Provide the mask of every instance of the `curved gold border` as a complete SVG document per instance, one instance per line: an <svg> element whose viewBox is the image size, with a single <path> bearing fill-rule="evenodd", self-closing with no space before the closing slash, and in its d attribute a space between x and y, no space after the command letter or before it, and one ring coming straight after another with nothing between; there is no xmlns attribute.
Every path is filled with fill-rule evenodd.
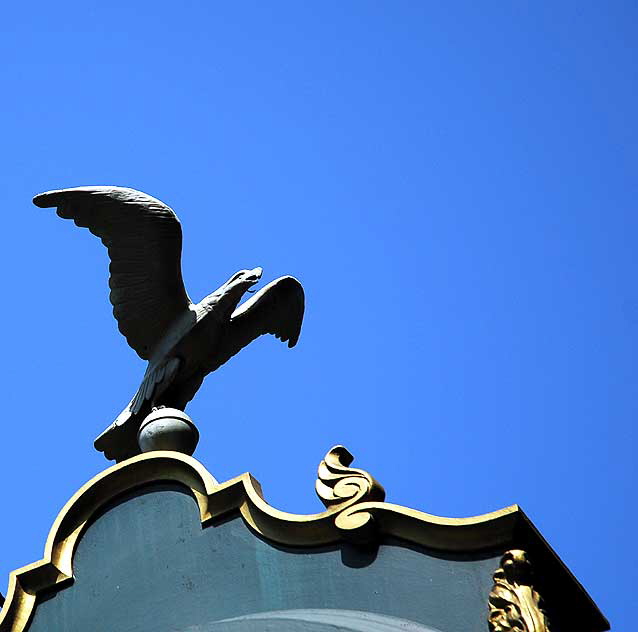
<svg viewBox="0 0 638 632"><path fill-rule="evenodd" d="M319 469L319 495L329 507L324 512L308 515L291 514L274 509L263 499L259 483L247 473L220 485L195 458L173 452L153 452L139 455L113 466L96 476L75 493L59 513L47 538L43 559L10 573L8 592L0 614L0 632L23 632L29 624L39 592L60 589L73 580L73 558L78 541L90 522L105 505L122 494L149 483L167 481L180 483L189 488L198 504L203 526L234 511L239 511L244 520L260 535L278 544L314 546L332 544L344 539L353 539L364 542L380 534L390 535L431 548L448 551L474 551L510 542L517 518L522 514L517 506L473 518L457 519L442 518L382 501L384 489L370 476L361 470L346 467L353 458L345 449L338 445L329 452Z"/></svg>
<svg viewBox="0 0 638 632"><path fill-rule="evenodd" d="M140 455L107 469L90 480L74 494L59 513L47 537L43 558L39 561L11 572L9 576L8 592L0 616L0 632L22 632L29 623L38 594L44 590L59 589L71 581L73 556L77 543L92 518L109 502L123 493L152 482L168 481L182 483L191 490L199 506L202 523L211 519L208 510L208 498L218 483L199 462L187 456L172 452L156 452L145 455Z"/></svg>

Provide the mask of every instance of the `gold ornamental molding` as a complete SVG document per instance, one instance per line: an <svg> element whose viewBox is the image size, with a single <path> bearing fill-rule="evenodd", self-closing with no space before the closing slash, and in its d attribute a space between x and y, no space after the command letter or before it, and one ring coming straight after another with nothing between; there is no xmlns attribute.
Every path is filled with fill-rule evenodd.
<svg viewBox="0 0 638 632"><path fill-rule="evenodd" d="M531 580L532 568L525 551L519 550L510 550L503 555L500 565L494 574L494 585L489 597L489 628L491 632L550 632L546 617L540 606L541 598L532 585Z"/></svg>
<svg viewBox="0 0 638 632"><path fill-rule="evenodd" d="M198 505L202 527L212 525L235 512L259 535L274 543L290 546L323 546L348 540L364 546L389 536L438 551L470 553L511 547L521 529L536 531L517 505L484 515L468 518L445 518L384 502L384 488L366 471L350 467L354 457L342 446L335 446L319 465L316 492L326 507L324 512L308 515L286 513L273 508L264 500L259 482L247 473L220 484L195 458L172 451L156 451L138 455L111 467L96 476L75 493L59 513L49 533L41 560L10 573L8 591L0 615L0 632L22 632L27 628L40 593L60 590L73 581L73 558L78 543L89 524L115 499L135 489L155 483L170 482L180 484L191 493ZM566 575L566 581L576 581L556 557ZM547 632L546 628L528 628L524 632Z"/></svg>
<svg viewBox="0 0 638 632"><path fill-rule="evenodd" d="M8 590L0 615L0 632L22 632L28 625L39 593L51 590L59 590L73 581L73 557L78 542L89 523L107 503L121 495L138 487L160 481L173 481L182 484L190 489L198 504L202 523L209 521L211 516L207 513L207 497L216 487L216 481L198 461L175 452L156 452L138 456L109 468L93 478L77 491L60 511L47 537L43 558L39 561L11 572L9 576Z"/></svg>
<svg viewBox="0 0 638 632"><path fill-rule="evenodd" d="M354 458L344 446L334 446L319 465L316 492L327 508L323 513L301 515L282 512L268 505L263 499L259 483L247 473L218 486L208 500L208 507L212 516L219 517L238 509L246 522L260 535L279 544L297 546L316 546L332 544L347 539L366 544L379 535L393 536L434 549L448 551L475 551L489 548L509 541L517 519L522 513L517 505L477 517L456 519L440 517L382 501L385 494L382 486L364 470L348 467Z"/></svg>

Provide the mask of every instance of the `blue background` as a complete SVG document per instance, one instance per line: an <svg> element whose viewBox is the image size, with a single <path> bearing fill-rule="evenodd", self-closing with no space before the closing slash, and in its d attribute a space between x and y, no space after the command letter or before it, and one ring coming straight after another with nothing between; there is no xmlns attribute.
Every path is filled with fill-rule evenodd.
<svg viewBox="0 0 638 632"><path fill-rule="evenodd" d="M307 288L307 313L300 343L292 352L273 339L260 339L210 378L188 410L203 434L196 456L222 481L249 469L262 483L269 502L287 511L312 512L321 507L312 492L316 465L332 444L343 443L387 487L389 500L445 516L467 516L519 502L618 630L630 630L636 583L635 521L638 293L636 254L637 76L637 6L631 2L324 2L320 3L64 2L5 6L3 10L1 87L3 249L2 475L3 497L0 549L1 592L9 570L39 559L54 515L77 488L107 465L91 442L127 403L145 368L118 332L108 304L106 251L96 238L30 203L33 194L49 189L90 184L115 184L143 189L174 207L184 224L184 281L196 301L243 267L264 266L264 280L294 273Z"/></svg>

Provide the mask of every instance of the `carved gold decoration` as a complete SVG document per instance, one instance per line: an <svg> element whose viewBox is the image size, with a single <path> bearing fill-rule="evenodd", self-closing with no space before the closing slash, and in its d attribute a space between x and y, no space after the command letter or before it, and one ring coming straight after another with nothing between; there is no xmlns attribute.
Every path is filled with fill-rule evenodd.
<svg viewBox="0 0 638 632"><path fill-rule="evenodd" d="M338 446L329 451L319 468L317 491L327 508L323 513L300 515L283 512L272 507L263 499L259 483L248 472L220 485L196 459L179 453L158 451L136 456L109 468L84 485L66 504L54 522L46 542L43 559L10 574L8 592L0 614L0 632L23 632L28 624L39 593L59 590L73 581L73 559L76 547L88 524L112 500L132 490L158 482L174 481L188 489L197 503L203 528L213 528L217 520L237 512L255 532L273 542L285 545L318 546L335 543L353 537L365 540L374 531L379 537L393 536L415 544L438 550L471 552L509 544L512 540L515 527L527 519L516 505L478 517L459 519L442 518L404 507L383 502L383 489L367 472L349 467L353 457L345 448Z"/></svg>
<svg viewBox="0 0 638 632"><path fill-rule="evenodd" d="M489 597L489 627L492 632L550 632L544 612L540 609L540 596L531 585L531 566L525 552L521 550L510 550L503 555L500 566L494 574L494 585Z"/></svg>
<svg viewBox="0 0 638 632"><path fill-rule="evenodd" d="M360 502L364 500L383 501L385 497L385 490L371 475L363 470L349 467L355 457L343 446L339 445L332 448L321 462L318 468L318 478L316 482L316 491L319 497L327 508L340 506L345 502L353 500Z"/></svg>
<svg viewBox="0 0 638 632"><path fill-rule="evenodd" d="M344 532L345 537L362 542L369 542L373 540L375 535L375 525L372 513L364 511L352 514L347 511L348 508L364 501L383 501L385 497L385 490L371 475L363 470L349 467L355 457L343 446L338 445L332 448L321 462L318 469L318 477L315 487L317 494L326 507L339 512L335 518L335 526Z"/></svg>

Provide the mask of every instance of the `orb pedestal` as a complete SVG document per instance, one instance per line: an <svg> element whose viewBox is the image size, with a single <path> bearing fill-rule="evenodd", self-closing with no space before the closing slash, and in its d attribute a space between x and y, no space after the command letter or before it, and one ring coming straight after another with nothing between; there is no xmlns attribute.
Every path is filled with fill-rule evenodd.
<svg viewBox="0 0 638 632"><path fill-rule="evenodd" d="M172 408L159 408L150 413L143 421L138 432L138 445L143 453L159 450L169 450L192 455L199 441L199 433L197 427L189 416L182 411Z"/></svg>

